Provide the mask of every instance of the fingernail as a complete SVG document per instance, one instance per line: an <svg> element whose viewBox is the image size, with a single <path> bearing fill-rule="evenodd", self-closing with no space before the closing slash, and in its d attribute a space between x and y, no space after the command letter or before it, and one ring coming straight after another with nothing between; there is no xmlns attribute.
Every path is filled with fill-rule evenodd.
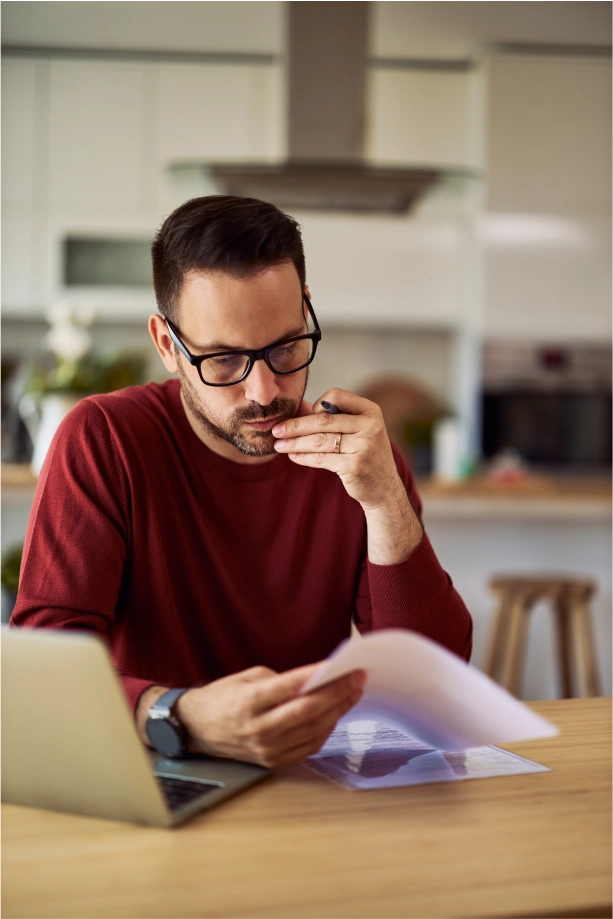
<svg viewBox="0 0 613 919"><path fill-rule="evenodd" d="M327 401L322 400L321 404L324 409L327 410L331 407L331 403L330 403Z"/></svg>
<svg viewBox="0 0 613 919"><path fill-rule="evenodd" d="M357 672L352 675L351 682L352 687L356 689L363 689L365 685L367 680L367 675L363 672Z"/></svg>
<svg viewBox="0 0 613 919"><path fill-rule="evenodd" d="M273 436L278 437L282 436L285 430L285 426L282 422L273 428L272 431Z"/></svg>
<svg viewBox="0 0 613 919"><path fill-rule="evenodd" d="M274 445L274 449L279 450L283 449L285 446L285 440L281 439L275 441Z"/></svg>

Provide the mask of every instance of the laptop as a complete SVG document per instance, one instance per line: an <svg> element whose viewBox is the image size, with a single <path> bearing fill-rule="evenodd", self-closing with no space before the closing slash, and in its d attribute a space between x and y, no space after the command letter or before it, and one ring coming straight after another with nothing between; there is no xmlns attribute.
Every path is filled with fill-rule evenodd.
<svg viewBox="0 0 613 919"><path fill-rule="evenodd" d="M106 645L97 637L75 632L3 627L1 644L2 664L2 800L11 803L161 827L175 826L199 812L212 807L272 774L268 768L232 760L202 756L173 761L145 748L138 737L131 712L115 673Z"/></svg>

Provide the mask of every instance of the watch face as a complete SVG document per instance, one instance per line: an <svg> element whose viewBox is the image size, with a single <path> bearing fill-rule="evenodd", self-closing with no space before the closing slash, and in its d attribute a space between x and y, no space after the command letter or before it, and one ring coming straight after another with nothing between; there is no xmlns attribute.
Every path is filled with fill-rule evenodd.
<svg viewBox="0 0 613 919"><path fill-rule="evenodd" d="M175 727L166 720L162 718L149 718L146 725L146 733L154 748L165 756L172 758L181 757L184 753L182 739Z"/></svg>

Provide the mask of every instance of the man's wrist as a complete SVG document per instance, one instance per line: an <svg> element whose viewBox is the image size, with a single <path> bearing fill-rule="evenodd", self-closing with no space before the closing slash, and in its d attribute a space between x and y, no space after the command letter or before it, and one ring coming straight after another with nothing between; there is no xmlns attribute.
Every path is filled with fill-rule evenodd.
<svg viewBox="0 0 613 919"><path fill-rule="evenodd" d="M402 482L400 491L393 490L386 502L377 507L364 508L367 526L368 548L368 557L372 563L382 565L398 564L407 558L423 539L424 532L422 524L410 503Z"/></svg>
<svg viewBox="0 0 613 919"><path fill-rule="evenodd" d="M169 688L156 684L145 689L139 698L136 709L135 716L135 721L139 737L145 745L151 746L146 730L147 719L151 708L163 694L167 692Z"/></svg>

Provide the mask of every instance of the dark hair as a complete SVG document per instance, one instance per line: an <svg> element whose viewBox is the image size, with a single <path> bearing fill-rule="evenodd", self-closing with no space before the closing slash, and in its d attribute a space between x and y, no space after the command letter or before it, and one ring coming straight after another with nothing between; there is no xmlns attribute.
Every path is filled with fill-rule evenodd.
<svg viewBox="0 0 613 919"><path fill-rule="evenodd" d="M158 307L163 316L173 321L178 321L178 306L186 273L192 270L217 270L239 277L257 273L267 267L290 262L294 264L303 289L306 278L304 253L300 229L296 221L271 204L252 198L215 195L191 199L180 206L165 220L152 245L153 280Z"/></svg>

